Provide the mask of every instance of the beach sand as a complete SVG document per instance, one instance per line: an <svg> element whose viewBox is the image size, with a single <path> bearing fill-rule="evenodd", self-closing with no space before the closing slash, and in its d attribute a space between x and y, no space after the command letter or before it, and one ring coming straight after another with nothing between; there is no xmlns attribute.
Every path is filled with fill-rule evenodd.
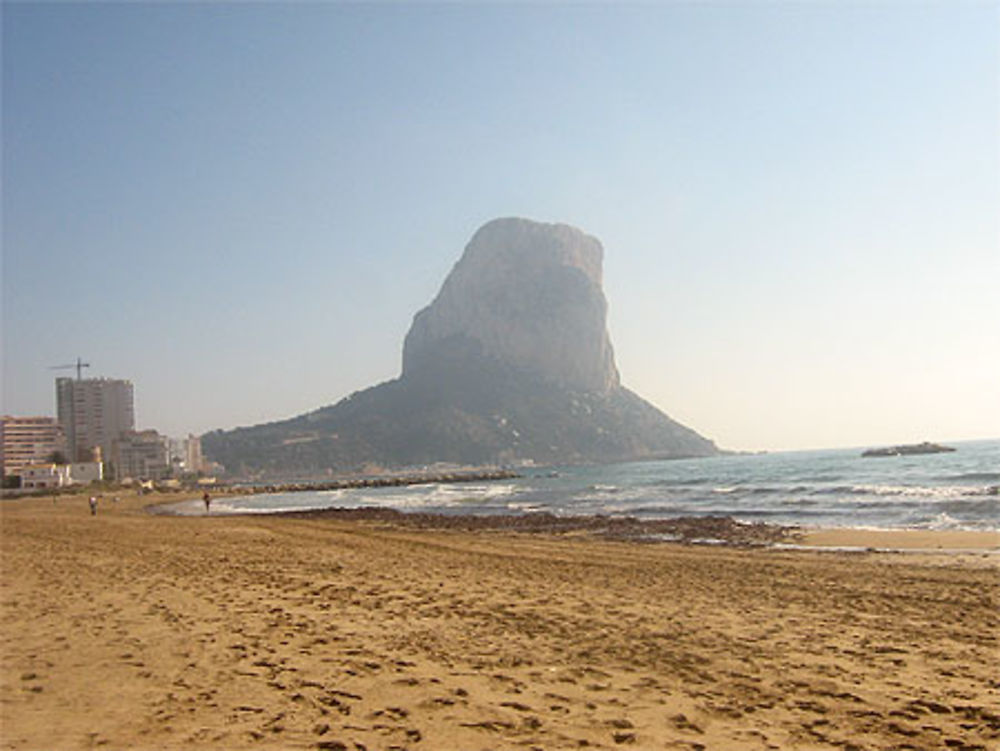
<svg viewBox="0 0 1000 751"><path fill-rule="evenodd" d="M854 547L899 550L950 551L965 551L985 549L995 549L1000 547L1000 533L985 531L935 530L920 530L825 529L805 532L802 536L800 542L805 545L828 547Z"/></svg>
<svg viewBox="0 0 1000 751"><path fill-rule="evenodd" d="M418 529L371 521L285 518L152 516L141 509L150 499L102 500L97 517L90 517L85 496L2 502L2 592L0 746L5 749L463 749L995 749L1000 743L997 553L978 551L948 554L802 551L608 541L581 535ZM931 538L928 549L962 548L956 541ZM881 546L847 536L829 545Z"/></svg>

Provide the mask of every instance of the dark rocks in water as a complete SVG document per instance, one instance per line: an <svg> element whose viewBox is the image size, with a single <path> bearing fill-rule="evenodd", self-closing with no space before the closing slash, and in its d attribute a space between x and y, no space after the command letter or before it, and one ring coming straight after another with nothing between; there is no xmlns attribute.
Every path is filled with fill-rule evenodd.
<svg viewBox="0 0 1000 751"><path fill-rule="evenodd" d="M957 451L955 448L928 442L918 444L900 445L891 447L872 449L867 450L862 453L862 457L883 457L913 455L944 453Z"/></svg>
<svg viewBox="0 0 1000 751"><path fill-rule="evenodd" d="M278 516L301 519L321 519L368 522L406 528L445 530L470 532L501 531L528 534L558 535L581 534L605 539L652 543L664 542L688 544L725 544L737 546L763 546L799 540L801 536L801 528L757 522L741 522L727 516L681 517L662 519L640 519L628 516L584 515L567 516L541 512L508 515L498 514L438 514L422 512L404 512L394 509L368 506L360 508L332 508L279 512Z"/></svg>
<svg viewBox="0 0 1000 751"><path fill-rule="evenodd" d="M404 342L402 376L352 395L337 404L289 420L203 436L205 454L237 474L293 474L357 468L364 465L407 466L445 462L474 465L532 462L543 464L619 461L717 455L715 444L673 420L621 384L606 326L606 302L602 287L602 247L597 240L570 226L501 218L485 225L475 234L432 303L417 314Z"/></svg>

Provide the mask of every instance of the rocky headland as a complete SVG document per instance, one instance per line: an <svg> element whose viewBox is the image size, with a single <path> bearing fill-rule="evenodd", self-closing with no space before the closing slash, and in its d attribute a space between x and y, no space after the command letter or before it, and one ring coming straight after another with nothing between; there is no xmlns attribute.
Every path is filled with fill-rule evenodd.
<svg viewBox="0 0 1000 751"><path fill-rule="evenodd" d="M571 226L508 218L492 221L476 232L432 303L417 313L405 339L401 377L353 394L336 404L284 421L208 434L202 438L205 453L233 473L247 475L305 474L349 470L373 463L386 468L447 462L466 465L554 464L704 456L719 453L714 443L675 421L622 385L606 325L607 304L602 287L603 248L598 240Z"/></svg>

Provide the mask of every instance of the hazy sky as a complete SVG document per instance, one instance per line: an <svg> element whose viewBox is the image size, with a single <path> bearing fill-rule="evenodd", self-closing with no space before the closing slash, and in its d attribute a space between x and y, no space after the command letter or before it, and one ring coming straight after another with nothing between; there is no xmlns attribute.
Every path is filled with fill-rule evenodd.
<svg viewBox="0 0 1000 751"><path fill-rule="evenodd" d="M290 417L399 374L403 338L416 310L429 303L476 228L494 217L514 215L573 224L603 241L610 333L624 384L727 449L781 449L1000 436L1000 3L947 1L938 3L708 3L448 5L338 4L3 4L3 412L54 415L54 366L84 357L91 375L132 379L139 425L178 435Z"/></svg>

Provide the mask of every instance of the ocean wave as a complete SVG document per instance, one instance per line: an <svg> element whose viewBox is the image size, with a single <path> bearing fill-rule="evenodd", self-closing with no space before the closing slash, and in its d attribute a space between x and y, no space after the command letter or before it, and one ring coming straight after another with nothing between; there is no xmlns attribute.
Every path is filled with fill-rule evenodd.
<svg viewBox="0 0 1000 751"><path fill-rule="evenodd" d="M690 479L660 479L644 483L643 486L648 487L684 487L705 485L710 481L709 478L692 478Z"/></svg>
<svg viewBox="0 0 1000 751"><path fill-rule="evenodd" d="M446 505L496 499L514 494L517 490L517 486L512 484L484 484L480 485L467 483L447 484L442 483L423 486L415 486L407 491L388 494L391 498L401 500L408 503L424 503L430 505ZM387 497L371 494L373 500Z"/></svg>
<svg viewBox="0 0 1000 751"><path fill-rule="evenodd" d="M712 488L711 492L716 495L725 495L744 494L750 496L758 496L797 492L804 492L810 489L806 486L797 486L793 488L778 487L767 485L736 485L734 486L720 486Z"/></svg>
<svg viewBox="0 0 1000 751"><path fill-rule="evenodd" d="M992 517L1000 522L1000 500L984 499L979 500L954 500L948 501L938 504L938 507L945 511L958 512L974 515L981 515L986 518Z"/></svg>
<svg viewBox="0 0 1000 751"><path fill-rule="evenodd" d="M607 484L593 484L586 489L589 491L610 494L617 494L622 490L619 486Z"/></svg>
<svg viewBox="0 0 1000 751"><path fill-rule="evenodd" d="M323 508L335 505L351 508L370 506L403 510L421 510L437 508L462 507L494 503L519 491L519 486L507 483L474 484L470 483L458 483L452 484L438 483L403 487L379 488L352 488L341 491L341 495L332 497L321 493L312 494L313 501L304 500L302 507Z"/></svg>
<svg viewBox="0 0 1000 751"><path fill-rule="evenodd" d="M793 498L788 498L778 501L779 505L786 506L804 507L807 506L818 506L821 502L814 499L797 497Z"/></svg>
<svg viewBox="0 0 1000 751"><path fill-rule="evenodd" d="M962 528L962 521L942 512L918 526L921 528L932 530L953 530Z"/></svg>
<svg viewBox="0 0 1000 751"><path fill-rule="evenodd" d="M331 507L327 504L293 505L257 505L220 503L216 501L212 503L211 515L228 515L239 514L262 515L314 510Z"/></svg>
<svg viewBox="0 0 1000 751"><path fill-rule="evenodd" d="M856 485L842 485L826 488L821 488L814 491L814 495L825 496L870 496L883 497L940 498L959 497L971 494L979 495L988 493L988 488L971 489L967 486L892 485L860 484Z"/></svg>
<svg viewBox="0 0 1000 751"><path fill-rule="evenodd" d="M830 516L829 510L819 508L790 511L786 508L718 508L707 512L712 515L729 516L742 521L746 520L773 519L785 520L789 523L794 523L798 520L810 518L824 518Z"/></svg>
<svg viewBox="0 0 1000 751"><path fill-rule="evenodd" d="M996 482L1000 481L1000 472L971 472L949 475L942 475L935 478L944 481L954 482L969 481Z"/></svg>
<svg viewBox="0 0 1000 751"><path fill-rule="evenodd" d="M530 502L508 502L505 507L509 510L521 513L533 513L547 510L545 506L541 504Z"/></svg>
<svg viewBox="0 0 1000 751"><path fill-rule="evenodd" d="M344 496L344 495L347 490L348 489L340 488L338 489L334 489L317 491L317 495L321 496L326 499L330 498L334 498L338 499Z"/></svg>
<svg viewBox="0 0 1000 751"><path fill-rule="evenodd" d="M996 485L988 486L970 489L962 494L966 496L990 496L1000 498L1000 486Z"/></svg>

